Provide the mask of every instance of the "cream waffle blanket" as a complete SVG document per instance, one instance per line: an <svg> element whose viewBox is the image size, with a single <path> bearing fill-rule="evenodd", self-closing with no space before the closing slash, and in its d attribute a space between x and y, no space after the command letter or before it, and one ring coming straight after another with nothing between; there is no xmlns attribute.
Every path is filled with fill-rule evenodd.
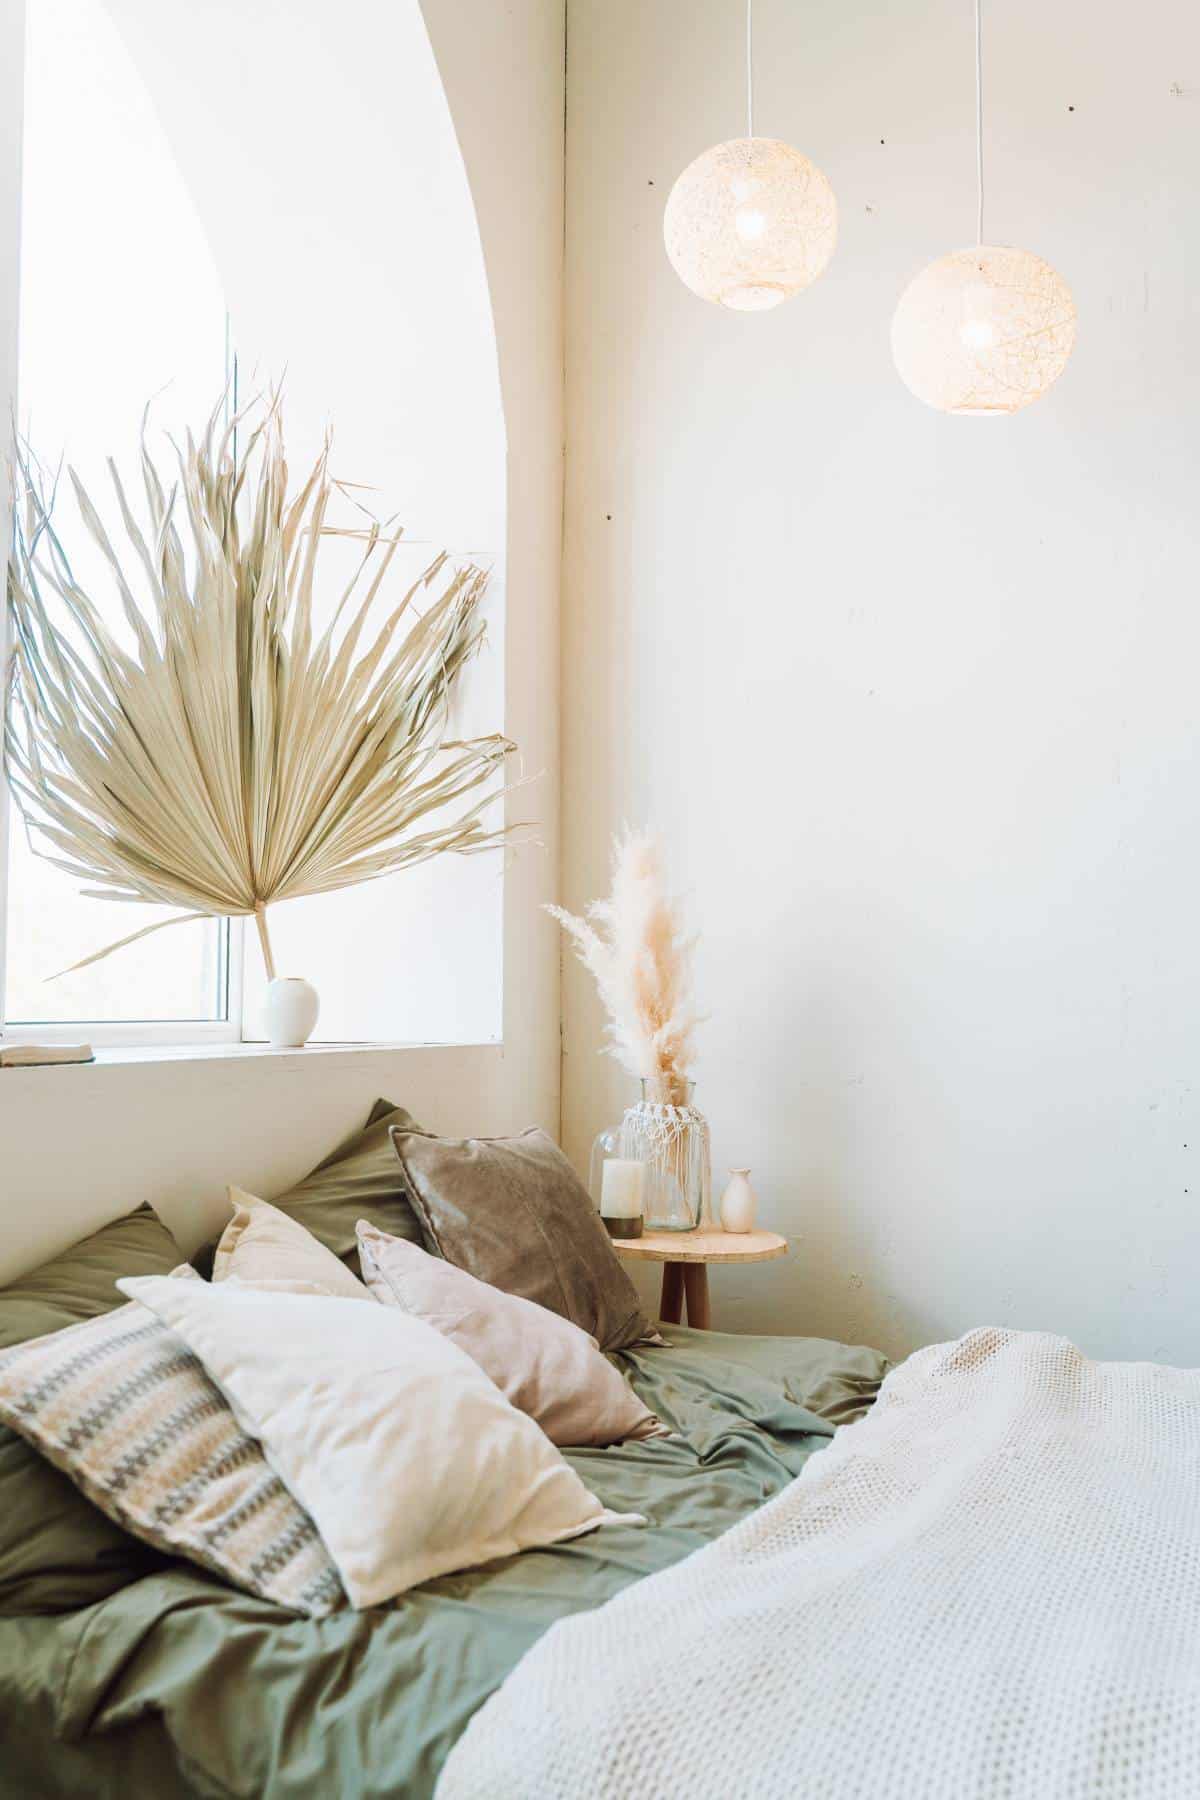
<svg viewBox="0 0 1200 1800"><path fill-rule="evenodd" d="M919 1353L889 1376L870 1415L839 1433L784 1493L708 1547L597 1609L554 1625L477 1715L444 1767L439 1800L933 1800L1200 1800L1200 1373L1147 1365L1091 1363L1062 1338L988 1329Z"/></svg>

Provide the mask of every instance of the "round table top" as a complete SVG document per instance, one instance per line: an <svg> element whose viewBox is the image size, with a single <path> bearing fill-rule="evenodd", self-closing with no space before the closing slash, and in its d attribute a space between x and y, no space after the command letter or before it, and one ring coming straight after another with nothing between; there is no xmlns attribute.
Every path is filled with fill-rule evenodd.
<svg viewBox="0 0 1200 1800"><path fill-rule="evenodd" d="M787 1254L787 1239L774 1232L759 1230L734 1234L715 1228L690 1231L649 1231L637 1238L612 1239L614 1250L623 1257L660 1262L695 1264L751 1262L768 1260Z"/></svg>

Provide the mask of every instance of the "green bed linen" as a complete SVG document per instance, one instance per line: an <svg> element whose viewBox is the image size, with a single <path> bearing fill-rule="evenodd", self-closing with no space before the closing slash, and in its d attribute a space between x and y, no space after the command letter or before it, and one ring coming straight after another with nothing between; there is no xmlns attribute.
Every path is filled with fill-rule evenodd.
<svg viewBox="0 0 1200 1800"><path fill-rule="evenodd" d="M616 1356L643 1398L678 1436L568 1454L568 1460L609 1508L646 1514L647 1527L606 1527L577 1540L429 1583L388 1609L299 1620L270 1604L232 1591L187 1563L171 1563L94 1605L63 1615L0 1619L0 1797L86 1796L88 1800L231 1800L353 1800L431 1795L444 1758L474 1712L555 1619L598 1604L703 1545L784 1487L813 1453L871 1402L887 1365L875 1351L800 1338L755 1338L666 1327L669 1344ZM665 1622L663 1655L670 1655L669 1622Z"/></svg>

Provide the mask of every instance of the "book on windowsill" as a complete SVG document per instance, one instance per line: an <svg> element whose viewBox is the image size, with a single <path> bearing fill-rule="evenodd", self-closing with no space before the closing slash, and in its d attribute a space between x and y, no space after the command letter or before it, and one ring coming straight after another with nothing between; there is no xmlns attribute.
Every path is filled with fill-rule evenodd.
<svg viewBox="0 0 1200 1800"><path fill-rule="evenodd" d="M12 1044L0 1044L0 1068L86 1063L94 1060L94 1053L91 1046L86 1044L73 1045L24 1043Z"/></svg>

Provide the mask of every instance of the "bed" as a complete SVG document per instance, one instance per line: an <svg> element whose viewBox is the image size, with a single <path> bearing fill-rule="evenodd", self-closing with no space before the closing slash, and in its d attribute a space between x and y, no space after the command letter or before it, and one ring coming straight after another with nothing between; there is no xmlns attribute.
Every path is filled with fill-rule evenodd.
<svg viewBox="0 0 1200 1800"><path fill-rule="evenodd" d="M594 1608L704 1546L785 1489L811 1456L870 1407L887 1366L878 1352L811 1339L734 1336L670 1327L666 1344L622 1352L617 1360L638 1392L671 1430L666 1437L568 1453L568 1460L607 1507L646 1515L647 1527L615 1527L429 1583L387 1607L309 1620L231 1588L194 1566L133 1543L10 1433L0 1434L0 1794L18 1796L155 1796L418 1796L432 1793L446 1757L472 1717L553 1623ZM0 1347L94 1314L117 1302L115 1275L157 1271L179 1254L164 1226L145 1208L0 1295ZM339 1245L338 1208L370 1212L359 1160L343 1163L323 1195L301 1194L296 1210Z"/></svg>
<svg viewBox="0 0 1200 1800"><path fill-rule="evenodd" d="M439 1289L469 1279L452 1256L416 1243L418 1196L398 1181L389 1108L275 1208L236 1204L204 1277L149 1207L120 1219L0 1293L0 1800L430 1796L443 1800L789 1800L797 1792L853 1800L1195 1800L1200 1782L1200 1371L1094 1361L1050 1333L986 1327L916 1353L891 1372L876 1351L810 1339L719 1335L671 1326L657 1342L584 1194L566 1230L488 1179L454 1188L460 1254L499 1254L514 1282L578 1280L578 1302L612 1299L609 1324L584 1334L565 1312L476 1279L476 1316L528 1308L495 1371L444 1344L431 1323L396 1316L373 1287L372 1257L419 1263ZM197 1488L178 1447L199 1407L174 1397L147 1437L134 1425L129 1396L154 1395L164 1365L182 1381L195 1359L187 1318L221 1319L223 1334L260 1309L273 1327L256 1335L253 1362L300 1399L302 1436L311 1437L322 1393L337 1391L336 1421L372 1404L385 1435L323 1439L310 1509L279 1538L271 1507L296 1510L308 1490L269 1461L279 1417L269 1408L235 1452L204 1455L252 1482L199 1539L167 1530ZM565 1384L573 1402L606 1388L650 1430L557 1438L500 1389L550 1316L584 1342L592 1373ZM584 1496L566 1532L467 1539L456 1559L404 1573L405 1534L430 1542L445 1519L523 1494L507 1473L506 1447L532 1443L552 1485ZM215 1536L262 1525L271 1569L334 1553L330 1517L317 1512L327 1484L352 1495L354 1528L388 1546L378 1604L352 1589L349 1559L322 1611L254 1558L220 1561ZM449 1410L456 1381L505 1414L499 1436L487 1438ZM424 1157L483 1168L502 1139L452 1144L421 1133ZM232 1373L228 1397L209 1381L202 1405L222 1447L242 1401ZM227 1267L261 1230L273 1245L261 1287ZM280 1281L283 1239L320 1275L316 1298ZM422 1409L434 1428L407 1462L381 1464L387 1436L413 1446ZM108 1444L114 1487L92 1489L86 1446ZM59 1414L86 1452L72 1462L43 1428ZM386 1341L378 1365L330 1351L366 1336ZM442 1464L434 1509L419 1516L420 1483ZM135 1514L131 1497L149 1464L152 1510ZM446 1378L427 1380L419 1346L442 1357ZM539 1546L485 1559L477 1544ZM70 1382L81 1367L89 1391L76 1406ZM607 1331L629 1333L604 1358Z"/></svg>

